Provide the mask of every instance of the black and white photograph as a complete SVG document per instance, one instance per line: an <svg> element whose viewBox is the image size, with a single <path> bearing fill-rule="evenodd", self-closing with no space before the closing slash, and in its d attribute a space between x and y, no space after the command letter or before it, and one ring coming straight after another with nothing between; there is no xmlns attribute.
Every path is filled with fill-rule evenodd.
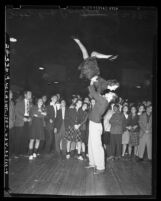
<svg viewBox="0 0 161 201"><path fill-rule="evenodd" d="M152 198L156 192L156 159L157 154L154 112L156 105L155 97L157 64L157 8L153 7L123 6L125 7L95 6L70 7L62 8L58 6L26 6L21 5L17 7L6 5L5 10L5 97L4 172L4 197L88 197L122 197L126 198L133 197L143 197Z"/></svg>

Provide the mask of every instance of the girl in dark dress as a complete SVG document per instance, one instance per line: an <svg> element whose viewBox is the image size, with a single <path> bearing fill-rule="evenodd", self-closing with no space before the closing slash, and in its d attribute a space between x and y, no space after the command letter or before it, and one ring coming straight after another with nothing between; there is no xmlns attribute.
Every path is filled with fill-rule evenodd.
<svg viewBox="0 0 161 201"><path fill-rule="evenodd" d="M131 155L132 149L133 146L134 148L134 155L137 156L138 154L139 137L139 122L138 124L139 118L137 114L137 111L135 106L132 106L131 109L131 114L130 112L128 123L127 128L129 131L130 136L129 143L129 155Z"/></svg>
<svg viewBox="0 0 161 201"><path fill-rule="evenodd" d="M44 140L44 118L46 115L46 111L45 113L42 109L43 103L42 99L38 99L37 102L36 107L35 105L32 109L32 118L31 133L29 147L29 160L31 160L36 157L37 157L37 152L39 148L40 142L40 140ZM33 146L34 144L34 140L35 142L35 146Z"/></svg>
<svg viewBox="0 0 161 201"><path fill-rule="evenodd" d="M75 38L73 38L74 40L78 45L83 55L83 57L84 61L79 65L78 69L81 71L80 78L86 78L91 81L90 82L91 86L94 82L94 85L97 91L101 93L105 90L107 89L112 90L114 90L119 87L119 83L115 80L109 80L107 81L100 77L100 70L98 66L96 58L97 59L106 59L113 60L117 58L119 56L107 55L101 54L97 52L93 51L91 54L91 56L89 56L87 51L85 47L80 41L79 39Z"/></svg>
<svg viewBox="0 0 161 201"><path fill-rule="evenodd" d="M82 118L82 122L80 128L82 139L81 147L82 151L82 156L80 157L81 161L84 157L85 160L86 156L85 158L86 147L87 141L86 143L87 135L87 127L88 113L87 108L88 110L88 105L87 103L83 103L81 110L82 110L82 115L81 113Z"/></svg>
<svg viewBox="0 0 161 201"><path fill-rule="evenodd" d="M46 138L46 132L47 134L46 125L46 118L45 117L46 117L45 115L43 121L44 131L44 140L42 140L40 141L39 150L40 153L44 153L45 144ZM47 112L47 104L48 98L47 100L47 95L43 95L42 98L43 103L42 107L42 111L45 112Z"/></svg>
<svg viewBox="0 0 161 201"><path fill-rule="evenodd" d="M81 148L81 141L82 141L81 137L81 133L80 129L82 117L81 119L81 111L80 109L82 105L82 102L79 98L76 103L76 107L74 108L69 108L68 111L67 117L65 121L65 138L67 141L67 153L66 158L69 159L70 157L70 147L72 142L73 142L77 143L78 151L78 157L80 156Z"/></svg>

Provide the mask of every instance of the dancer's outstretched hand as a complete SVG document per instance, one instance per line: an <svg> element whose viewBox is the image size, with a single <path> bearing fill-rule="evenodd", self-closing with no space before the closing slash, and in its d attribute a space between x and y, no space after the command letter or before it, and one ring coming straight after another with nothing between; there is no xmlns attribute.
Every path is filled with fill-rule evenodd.
<svg viewBox="0 0 161 201"><path fill-rule="evenodd" d="M79 40L77 36L71 36L71 37L74 41L78 42Z"/></svg>
<svg viewBox="0 0 161 201"><path fill-rule="evenodd" d="M108 80L107 83L107 89L112 90L110 91L114 91L120 86L119 82L118 82L115 80Z"/></svg>
<svg viewBox="0 0 161 201"><path fill-rule="evenodd" d="M93 83L98 81L97 78L98 80L98 76L95 76L91 79L90 84L91 85L95 84Z"/></svg>
<svg viewBox="0 0 161 201"><path fill-rule="evenodd" d="M105 95L106 100L109 102L113 101L117 96L115 93L111 92L107 93Z"/></svg>

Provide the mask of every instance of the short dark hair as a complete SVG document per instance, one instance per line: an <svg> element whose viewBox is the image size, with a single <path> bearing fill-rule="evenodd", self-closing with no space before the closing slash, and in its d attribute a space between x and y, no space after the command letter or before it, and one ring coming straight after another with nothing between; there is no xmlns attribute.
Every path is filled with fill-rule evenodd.
<svg viewBox="0 0 161 201"><path fill-rule="evenodd" d="M66 104L66 100L65 99L61 99L60 103L61 102L64 101Z"/></svg>
<svg viewBox="0 0 161 201"><path fill-rule="evenodd" d="M137 113L138 110L136 105L132 105L130 108L130 112L132 108L135 108Z"/></svg>
<svg viewBox="0 0 161 201"><path fill-rule="evenodd" d="M138 110L141 106L144 107L145 110L145 105L141 103L142 104L139 104L137 108Z"/></svg>
<svg viewBox="0 0 161 201"><path fill-rule="evenodd" d="M45 94L43 95L42 96L42 97L46 96L47 98L47 95Z"/></svg>
<svg viewBox="0 0 161 201"><path fill-rule="evenodd" d="M51 100L53 97L57 97L58 99L57 95L53 94L55 95L51 95Z"/></svg>
<svg viewBox="0 0 161 201"><path fill-rule="evenodd" d="M35 102L37 105L38 103L38 101L43 99L40 97L36 97Z"/></svg>
<svg viewBox="0 0 161 201"><path fill-rule="evenodd" d="M83 102L82 105L83 107L83 105L87 105L88 108L89 104L85 102Z"/></svg>
<svg viewBox="0 0 161 201"><path fill-rule="evenodd" d="M146 109L153 106L152 105L151 103L150 105L146 106Z"/></svg>
<svg viewBox="0 0 161 201"><path fill-rule="evenodd" d="M75 103L76 105L79 101L83 102L81 98L78 98L76 102Z"/></svg>
<svg viewBox="0 0 161 201"><path fill-rule="evenodd" d="M123 105L121 109L121 112L123 112L124 107L127 107L129 111L129 106L127 105Z"/></svg>
<svg viewBox="0 0 161 201"><path fill-rule="evenodd" d="M114 104L113 108L116 107L118 108L116 109L119 109L119 105L118 104Z"/></svg>
<svg viewBox="0 0 161 201"><path fill-rule="evenodd" d="M24 90L24 95L28 93L26 92L31 92L32 94L31 90Z"/></svg>

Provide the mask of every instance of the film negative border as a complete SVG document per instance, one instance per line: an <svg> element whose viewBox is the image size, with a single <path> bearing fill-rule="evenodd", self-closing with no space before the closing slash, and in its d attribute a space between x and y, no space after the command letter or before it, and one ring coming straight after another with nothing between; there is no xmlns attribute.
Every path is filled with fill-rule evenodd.
<svg viewBox="0 0 161 201"><path fill-rule="evenodd" d="M5 67L4 84L4 190L7 191L9 190L9 87L10 73L9 75L10 69L10 41L9 36L6 32L5 39Z"/></svg>

